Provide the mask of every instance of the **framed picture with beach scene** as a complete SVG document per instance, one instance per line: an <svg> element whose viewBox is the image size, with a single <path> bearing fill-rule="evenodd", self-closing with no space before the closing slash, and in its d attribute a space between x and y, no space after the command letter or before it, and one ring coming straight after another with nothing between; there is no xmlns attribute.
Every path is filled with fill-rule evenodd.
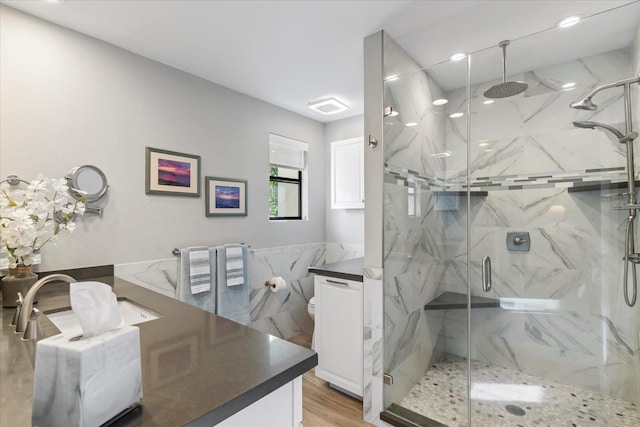
<svg viewBox="0 0 640 427"><path fill-rule="evenodd" d="M205 179L206 216L247 216L247 181L234 179L210 177L208 175Z"/></svg>
<svg viewBox="0 0 640 427"><path fill-rule="evenodd" d="M145 148L145 194L154 194L184 196L200 197L200 156L193 155L147 147Z"/></svg>

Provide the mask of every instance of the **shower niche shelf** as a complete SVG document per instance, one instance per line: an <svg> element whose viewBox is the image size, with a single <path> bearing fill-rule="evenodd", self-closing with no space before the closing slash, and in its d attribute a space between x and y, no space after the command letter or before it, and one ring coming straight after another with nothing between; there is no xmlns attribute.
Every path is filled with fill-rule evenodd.
<svg viewBox="0 0 640 427"><path fill-rule="evenodd" d="M591 191L605 190L612 189L626 189L628 186L627 181L620 182L600 181L596 181L588 184L581 185L577 185L568 188L568 193ZM640 181L635 181L636 186L640 185Z"/></svg>
<svg viewBox="0 0 640 427"><path fill-rule="evenodd" d="M465 191L435 191L434 193L439 195L442 196L466 196L467 192ZM470 193L470 196L475 197L483 197L488 195L488 191L473 191L473 189Z"/></svg>
<svg viewBox="0 0 640 427"><path fill-rule="evenodd" d="M447 291L441 294L424 306L424 310L435 310L458 309L467 309L467 295L460 293ZM471 308L500 308L500 300L477 296L471 296Z"/></svg>

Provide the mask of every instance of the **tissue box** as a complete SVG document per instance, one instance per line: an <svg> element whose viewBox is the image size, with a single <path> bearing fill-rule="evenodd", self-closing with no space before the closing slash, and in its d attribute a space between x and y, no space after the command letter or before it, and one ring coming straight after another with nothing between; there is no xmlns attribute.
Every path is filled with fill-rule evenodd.
<svg viewBox="0 0 640 427"><path fill-rule="evenodd" d="M71 337L61 334L37 341L35 365L32 422L32 426L62 426L66 427L81 426L99 426L112 418L130 406L140 401L142 397L141 363L139 327L125 325L94 337L74 341L70 341Z"/></svg>

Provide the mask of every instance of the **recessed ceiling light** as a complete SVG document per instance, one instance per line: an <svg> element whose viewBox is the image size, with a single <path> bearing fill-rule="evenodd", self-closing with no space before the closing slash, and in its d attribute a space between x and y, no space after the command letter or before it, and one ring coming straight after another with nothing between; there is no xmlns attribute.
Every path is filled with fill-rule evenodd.
<svg viewBox="0 0 640 427"><path fill-rule="evenodd" d="M563 90L564 89L568 89L573 88L577 85L576 84L575 82L569 82L562 85Z"/></svg>
<svg viewBox="0 0 640 427"><path fill-rule="evenodd" d="M491 149L486 149L483 151L488 152L492 152L495 150Z"/></svg>
<svg viewBox="0 0 640 427"><path fill-rule="evenodd" d="M333 114L345 111L351 107L343 103L332 97L331 98L327 98L309 102L307 106L311 109L326 115Z"/></svg>
<svg viewBox="0 0 640 427"><path fill-rule="evenodd" d="M441 98L442 99L437 99L432 102L432 104L437 106L446 104L448 101L447 99Z"/></svg>
<svg viewBox="0 0 640 427"><path fill-rule="evenodd" d="M557 26L561 28L565 28L570 27L576 24L581 20L581 16L572 16L565 18L558 22Z"/></svg>
<svg viewBox="0 0 640 427"><path fill-rule="evenodd" d="M459 61L465 58L466 56L466 54L464 53L457 53L453 55L450 58L451 61Z"/></svg>
<svg viewBox="0 0 640 427"><path fill-rule="evenodd" d="M478 145L481 147L485 147L488 146L488 142L480 142Z"/></svg>
<svg viewBox="0 0 640 427"><path fill-rule="evenodd" d="M451 118L459 118L465 115L463 114L465 113L457 112L459 113L454 113L449 116Z"/></svg>
<svg viewBox="0 0 640 427"><path fill-rule="evenodd" d="M408 127L412 127L417 126L417 123L415 122L408 122L410 123L406 123L405 126Z"/></svg>
<svg viewBox="0 0 640 427"><path fill-rule="evenodd" d="M398 111L392 110L390 114L389 113L389 117L393 117L398 116L399 112L398 114Z"/></svg>
<svg viewBox="0 0 640 427"><path fill-rule="evenodd" d="M387 77L383 80L388 81L393 81L398 79L398 76L396 75L392 75Z"/></svg>
<svg viewBox="0 0 640 427"><path fill-rule="evenodd" d="M483 103L483 104L488 105L494 103L494 100L490 99L489 100L485 100Z"/></svg>

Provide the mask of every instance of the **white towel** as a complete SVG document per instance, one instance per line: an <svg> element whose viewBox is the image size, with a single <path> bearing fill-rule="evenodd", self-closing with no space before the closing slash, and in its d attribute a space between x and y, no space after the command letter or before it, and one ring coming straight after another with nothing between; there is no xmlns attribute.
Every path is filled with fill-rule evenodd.
<svg viewBox="0 0 640 427"><path fill-rule="evenodd" d="M228 287L241 285L244 284L244 268L243 251L241 245L225 245L226 261L226 282Z"/></svg>
<svg viewBox="0 0 640 427"><path fill-rule="evenodd" d="M217 268L213 267L217 271L216 306L216 314L239 323L246 325L250 323L251 319L250 314L251 310L250 297L250 289L247 271L249 264L247 260L247 247L243 245L240 247L243 259L243 284L240 285L226 286L224 284L227 278L227 271L226 248L222 246L218 247L216 253Z"/></svg>
<svg viewBox="0 0 640 427"><path fill-rule="evenodd" d="M189 280L192 294L196 294L209 291L211 290L211 273L210 268L209 249L202 247L204 248L189 248Z"/></svg>

